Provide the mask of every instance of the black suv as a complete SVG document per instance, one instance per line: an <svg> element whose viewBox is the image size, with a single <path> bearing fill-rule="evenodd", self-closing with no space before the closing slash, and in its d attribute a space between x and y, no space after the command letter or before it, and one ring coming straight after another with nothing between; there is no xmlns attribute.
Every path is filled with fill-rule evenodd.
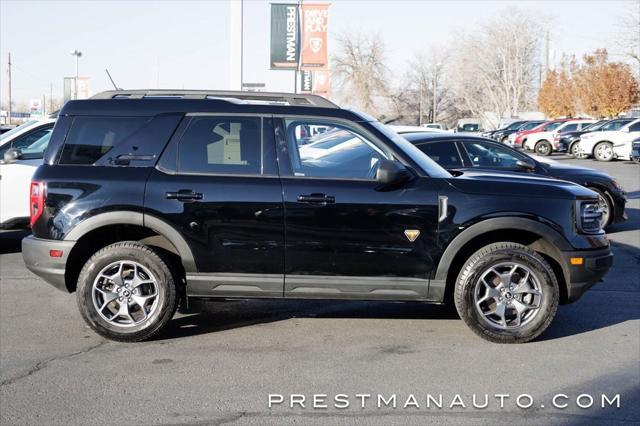
<svg viewBox="0 0 640 426"><path fill-rule="evenodd" d="M490 176L468 173L456 178L407 141L367 115L340 108L320 96L286 94L188 91L118 91L101 93L92 99L67 102L59 116L42 165L35 172L30 193L32 235L23 240L23 257L28 268L61 290L76 293L81 315L96 332L113 340L136 341L152 337L168 323L178 306L193 298L266 298L419 301L437 303L454 302L459 314L472 330L489 341L509 343L529 341L542 333L552 321L559 303L573 302L604 275L613 262L608 242L601 228L597 194L573 183L534 177Z"/></svg>

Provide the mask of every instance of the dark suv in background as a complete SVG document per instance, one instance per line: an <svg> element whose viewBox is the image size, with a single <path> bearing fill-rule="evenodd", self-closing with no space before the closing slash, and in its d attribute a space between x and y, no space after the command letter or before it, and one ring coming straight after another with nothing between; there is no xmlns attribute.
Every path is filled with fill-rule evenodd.
<svg viewBox="0 0 640 426"><path fill-rule="evenodd" d="M443 134L422 132L403 136L449 172L480 172L536 175L570 181L586 187L597 193L602 211L601 226L603 227L626 220L625 208L627 200L626 193L618 182L605 172L589 168L563 164L550 159L534 158L523 152L489 139L468 135Z"/></svg>
<svg viewBox="0 0 640 426"><path fill-rule="evenodd" d="M173 316L178 304L193 298L265 298L416 301L442 303L452 300L464 322L478 335L493 342L526 342L541 334L552 321L559 303L573 302L604 275L613 262L607 238L600 227L601 212L596 193L572 183L541 178L465 173L456 178L411 144L369 116L341 108L318 96L264 93L185 91L117 91L101 93L92 99L68 102L61 111L42 165L34 174L30 195L32 236L23 239L23 257L28 268L61 290L76 293L80 312L90 327L107 338L124 341L146 340L159 332ZM316 146L334 133L349 136L340 143Z"/></svg>

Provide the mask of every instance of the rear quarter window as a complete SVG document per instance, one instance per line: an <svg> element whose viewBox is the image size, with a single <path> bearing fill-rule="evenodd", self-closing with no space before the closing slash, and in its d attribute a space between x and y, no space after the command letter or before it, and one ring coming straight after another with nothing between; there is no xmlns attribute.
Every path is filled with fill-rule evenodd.
<svg viewBox="0 0 640 426"><path fill-rule="evenodd" d="M75 117L64 144L60 157L59 164L74 165L90 165L95 163L139 129L148 121L150 117Z"/></svg>

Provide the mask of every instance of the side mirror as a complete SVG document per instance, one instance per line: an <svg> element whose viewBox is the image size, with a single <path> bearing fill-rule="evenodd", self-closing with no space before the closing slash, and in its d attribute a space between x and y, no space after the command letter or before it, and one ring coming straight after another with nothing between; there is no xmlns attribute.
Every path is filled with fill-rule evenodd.
<svg viewBox="0 0 640 426"><path fill-rule="evenodd" d="M3 160L5 164L9 164L21 159L22 157L22 152L20 149L16 148L9 148L4 154Z"/></svg>
<svg viewBox="0 0 640 426"><path fill-rule="evenodd" d="M387 186L396 186L407 182L412 178L412 174L401 162L390 160L381 160L376 175L376 181L382 185Z"/></svg>
<svg viewBox="0 0 640 426"><path fill-rule="evenodd" d="M630 131L629 127L624 127L626 128L622 128L621 131L627 133L631 132Z"/></svg>
<svg viewBox="0 0 640 426"><path fill-rule="evenodd" d="M517 160L516 165L519 168L527 171L531 171L535 170L535 164L533 164L527 161L521 160Z"/></svg>

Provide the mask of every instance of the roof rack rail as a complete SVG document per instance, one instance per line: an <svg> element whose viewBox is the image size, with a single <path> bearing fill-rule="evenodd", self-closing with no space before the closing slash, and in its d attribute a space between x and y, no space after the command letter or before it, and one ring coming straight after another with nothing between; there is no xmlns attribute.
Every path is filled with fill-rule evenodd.
<svg viewBox="0 0 640 426"><path fill-rule="evenodd" d="M227 100L231 102L252 103L261 103L304 106L330 108L339 108L339 106L323 97L317 95L307 94L298 94L274 92L252 92L230 91L202 90L181 90L159 89L151 89L147 90L115 90L100 92L89 99L138 99L161 98L194 99L220 99Z"/></svg>

